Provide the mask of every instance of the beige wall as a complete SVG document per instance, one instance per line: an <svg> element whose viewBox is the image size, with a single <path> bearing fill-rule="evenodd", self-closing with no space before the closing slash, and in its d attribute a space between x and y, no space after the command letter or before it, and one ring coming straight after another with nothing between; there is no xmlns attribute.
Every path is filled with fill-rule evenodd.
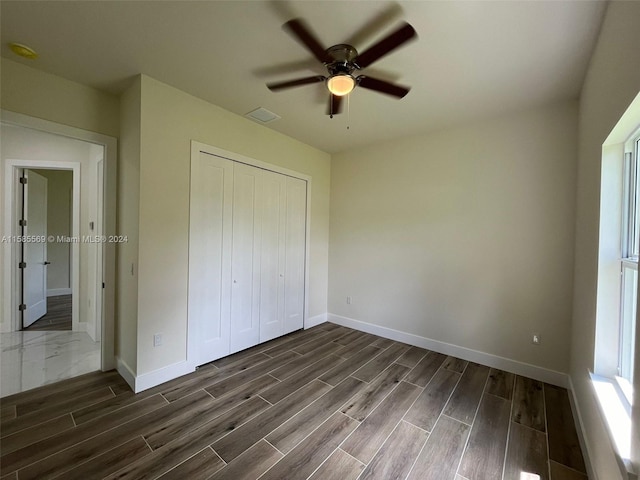
<svg viewBox="0 0 640 480"><path fill-rule="evenodd" d="M117 97L33 68L1 57L1 82L0 99L2 108L8 110L82 129L117 137L119 133L119 105Z"/></svg>
<svg viewBox="0 0 640 480"><path fill-rule="evenodd" d="M333 156L331 184L329 309L330 313L561 372L568 371L573 261L573 237L577 118L577 103L568 102L431 134L382 143ZM541 334L542 344L534 347L531 334ZM352 296L352 305L347 305L346 296Z"/></svg>
<svg viewBox="0 0 640 480"><path fill-rule="evenodd" d="M116 354L134 376L137 368L137 335L138 290L137 275L138 253L138 233L140 178L140 128L141 106L141 82L139 76L128 89L122 94L120 102L120 129L117 191L118 189L117 222L116 229L119 235L126 235L129 241L117 244L116 291L116 319L115 332Z"/></svg>
<svg viewBox="0 0 640 480"><path fill-rule="evenodd" d="M604 480L620 478L619 470L595 401L588 374L588 369L593 369L594 359L598 249L600 182L602 144L634 98L640 90L640 56L637 51L640 44L640 30L637 23L640 18L640 2L610 2L600 35L581 94L579 128L579 150L577 200L574 307L571 349L571 376L588 445L588 450L597 478ZM637 440L640 435L640 414L637 393L640 389L640 366L636 370L633 434L636 442L634 451L636 468L640 467L640 445ZM640 355L636 354L636 360L640 359Z"/></svg>
<svg viewBox="0 0 640 480"><path fill-rule="evenodd" d="M139 223L137 375L186 360L187 308L190 141L194 140L312 176L311 207L311 243L309 316L326 313L330 160L329 155L146 76L141 77L141 100L140 186ZM164 342L161 347L153 347L153 336L162 332Z"/></svg>

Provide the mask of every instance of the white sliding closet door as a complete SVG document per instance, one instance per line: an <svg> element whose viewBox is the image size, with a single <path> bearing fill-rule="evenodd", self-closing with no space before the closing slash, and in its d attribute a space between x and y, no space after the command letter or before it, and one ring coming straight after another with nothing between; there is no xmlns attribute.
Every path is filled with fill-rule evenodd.
<svg viewBox="0 0 640 480"><path fill-rule="evenodd" d="M306 195L307 187L306 181L286 176L286 189L287 193L286 204L285 266L284 270L285 274L284 334L303 328L304 314L305 257L306 233L306 223L307 199Z"/></svg>
<svg viewBox="0 0 640 480"><path fill-rule="evenodd" d="M189 344L194 357L195 365L200 365L229 354L230 326L230 304L231 260L230 256L232 237L233 162L219 157L200 152L192 160L191 183L189 276Z"/></svg>
<svg viewBox="0 0 640 480"><path fill-rule="evenodd" d="M233 202L233 238L231 255L232 259L231 325L231 353L256 345L260 340L260 282L262 211L260 203L262 195L262 170L244 164L236 163L234 167Z"/></svg>
<svg viewBox="0 0 640 480"><path fill-rule="evenodd" d="M192 154L189 256L189 361L201 365L304 327L304 316L307 203L307 181L196 150Z"/></svg>
<svg viewBox="0 0 640 480"><path fill-rule="evenodd" d="M286 247L285 236L286 232L287 176L268 171L262 171L262 198L260 202L262 226L260 278L261 276L260 293L260 342L268 341L284 334L285 282L285 271Z"/></svg>

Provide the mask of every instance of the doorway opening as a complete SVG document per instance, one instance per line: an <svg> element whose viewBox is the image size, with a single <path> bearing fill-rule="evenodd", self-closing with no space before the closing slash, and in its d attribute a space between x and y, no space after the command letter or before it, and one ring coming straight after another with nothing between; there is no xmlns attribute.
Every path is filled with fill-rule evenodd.
<svg viewBox="0 0 640 480"><path fill-rule="evenodd" d="M22 169L19 173L20 183L18 197L21 202L20 235L24 241L20 243L20 277L21 315L21 331L73 331L72 315L73 311L72 269L71 245L73 221L73 170L31 169ZM96 323L102 319L96 318Z"/></svg>
<svg viewBox="0 0 640 480"><path fill-rule="evenodd" d="M114 367L113 332L115 248L106 241L115 231L115 187L115 139L21 115L2 112L2 159L3 207L1 264L3 273L0 290L2 298L1 338L2 342L2 397L95 370L109 370Z"/></svg>

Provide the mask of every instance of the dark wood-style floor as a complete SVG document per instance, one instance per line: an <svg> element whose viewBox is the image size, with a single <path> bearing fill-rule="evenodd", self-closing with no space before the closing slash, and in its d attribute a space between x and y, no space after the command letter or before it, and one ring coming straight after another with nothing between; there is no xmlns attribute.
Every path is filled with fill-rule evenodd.
<svg viewBox="0 0 640 480"><path fill-rule="evenodd" d="M47 297L47 313L41 318L23 330L26 331L63 331L72 330L72 295L62 295Z"/></svg>
<svg viewBox="0 0 640 480"><path fill-rule="evenodd" d="M586 479L585 469L565 389L328 323L304 331L300 331L201 367L196 372L135 395L116 372L98 372L1 399L1 479L182 479L279 480L422 479L447 480L502 479L509 480L536 479L569 480Z"/></svg>

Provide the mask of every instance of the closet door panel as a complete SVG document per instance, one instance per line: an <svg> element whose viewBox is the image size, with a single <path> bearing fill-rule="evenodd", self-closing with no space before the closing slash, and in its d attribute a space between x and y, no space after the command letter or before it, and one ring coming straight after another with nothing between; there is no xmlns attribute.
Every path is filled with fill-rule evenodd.
<svg viewBox="0 0 640 480"><path fill-rule="evenodd" d="M284 334L303 328L304 317L305 265L306 231L306 214L307 208L306 181L286 176L287 188L286 211L285 260L285 289L284 322Z"/></svg>
<svg viewBox="0 0 640 480"><path fill-rule="evenodd" d="M260 270L261 210L259 204L261 193L261 170L237 162L234 166L233 208L232 286L231 297L231 353L250 347L259 343L260 328Z"/></svg>
<svg viewBox="0 0 640 480"><path fill-rule="evenodd" d="M229 354L230 324L230 297L231 263L228 253L231 249L232 225L233 162L200 152L192 163L191 186L189 277L189 341L195 364L200 365Z"/></svg>
<svg viewBox="0 0 640 480"><path fill-rule="evenodd" d="M262 197L260 202L262 223L260 283L260 341L262 342L270 340L284 334L284 320L285 246L284 237L286 226L286 176L269 171L262 171Z"/></svg>

